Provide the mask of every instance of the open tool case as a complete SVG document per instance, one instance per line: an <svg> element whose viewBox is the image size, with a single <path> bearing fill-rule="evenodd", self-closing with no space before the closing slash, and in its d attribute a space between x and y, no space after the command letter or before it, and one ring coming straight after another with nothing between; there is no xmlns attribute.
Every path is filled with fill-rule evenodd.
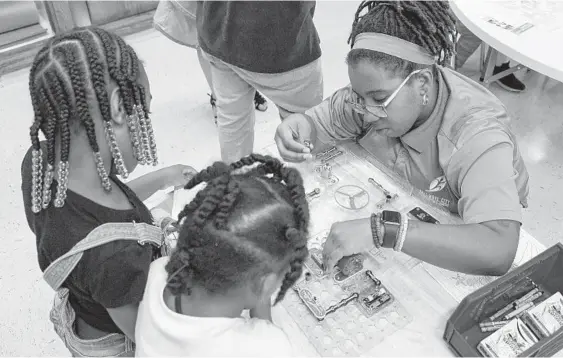
<svg viewBox="0 0 563 358"><path fill-rule="evenodd" d="M515 290L517 297L522 295L526 292L517 292L519 287L525 285L525 281L533 281L544 293L541 301L557 292L563 292L563 245L559 243L553 246L521 266L464 298L447 322L444 338L449 346L457 356L468 357L482 356L477 349L478 344L491 333L482 333L479 327L479 322L495 313L514 299ZM563 349L563 327L550 336L542 339L521 354L520 356L552 356Z"/></svg>

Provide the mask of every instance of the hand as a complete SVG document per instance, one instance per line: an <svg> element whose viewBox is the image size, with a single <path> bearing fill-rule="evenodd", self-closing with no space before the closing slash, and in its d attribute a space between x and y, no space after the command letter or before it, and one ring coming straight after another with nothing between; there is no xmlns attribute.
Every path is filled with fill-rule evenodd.
<svg viewBox="0 0 563 358"><path fill-rule="evenodd" d="M313 129L305 116L301 114L294 114L283 120L276 130L275 141L280 154L283 159L290 162L301 162L312 158L311 149L304 145L304 141L308 141L311 142Z"/></svg>
<svg viewBox="0 0 563 358"><path fill-rule="evenodd" d="M369 217L368 218L339 222L333 224L328 237L324 245L323 254L323 263L326 272L331 273L335 266L343 257L368 251L375 247L372 236L371 227L371 221Z"/></svg>
<svg viewBox="0 0 563 358"><path fill-rule="evenodd" d="M175 190L183 188L191 178L193 178L197 172L193 167L179 164L164 168L164 181L165 183L163 189L165 189L173 186Z"/></svg>

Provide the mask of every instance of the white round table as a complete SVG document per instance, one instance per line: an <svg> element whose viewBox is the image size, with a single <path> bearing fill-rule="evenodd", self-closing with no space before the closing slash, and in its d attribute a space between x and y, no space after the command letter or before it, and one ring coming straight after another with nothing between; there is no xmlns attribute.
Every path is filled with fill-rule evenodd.
<svg viewBox="0 0 563 358"><path fill-rule="evenodd" d="M454 13L463 24L486 44L515 61L537 72L563 82L563 2L559 0L509 0L505 1L493 0L451 0L450 5ZM520 34L516 34L486 21L487 17L497 18L501 21L507 17L529 18L534 26ZM492 71L493 62L491 66L488 76ZM493 59L489 54L489 60Z"/></svg>

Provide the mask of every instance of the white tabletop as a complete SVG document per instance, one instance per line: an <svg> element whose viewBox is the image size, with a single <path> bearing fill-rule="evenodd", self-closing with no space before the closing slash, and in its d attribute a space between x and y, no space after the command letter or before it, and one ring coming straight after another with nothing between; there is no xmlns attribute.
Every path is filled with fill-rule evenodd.
<svg viewBox="0 0 563 358"><path fill-rule="evenodd" d="M563 1L556 0L451 0L451 7L454 13L465 26L484 42L501 53L529 68L559 81L563 82ZM516 34L486 21L487 16L501 21L512 22L518 22L526 20L534 26L520 34Z"/></svg>
<svg viewBox="0 0 563 358"><path fill-rule="evenodd" d="M392 262L384 272L378 270L377 275L411 316L411 322L389 334L382 332L369 347L356 348L366 356L449 356L453 355L443 338L447 320L464 297L481 287L493 281L495 277L487 277L467 275L445 270L393 251L383 250L379 254L389 257ZM419 205L442 223L461 223L461 218L432 207L413 192L413 188L401 178L377 161L354 142L341 145L347 157L339 160L339 166L362 182L367 182L367 178L371 177L392 192L399 194L399 198L392 206L397 210L405 212ZM287 297L283 304L275 307L273 311L273 321L285 330L298 353L304 356L320 355L325 356L342 355L330 350L322 351L314 348L311 336L318 327L304 329L303 322L298 322L307 312L295 312L296 305L286 303ZM544 246L522 229L514 266L518 266L545 250ZM337 221L346 219L323 216L324 225L317 225L318 214L312 212L312 225L316 230L329 227L332 219ZM304 169L303 173L306 190L310 192L310 172ZM274 145L263 150L263 152L278 156ZM345 330L349 327L350 321L343 321L336 324ZM327 335L338 336L337 329ZM342 315L338 318L347 319L346 315ZM341 340L347 343L346 339Z"/></svg>

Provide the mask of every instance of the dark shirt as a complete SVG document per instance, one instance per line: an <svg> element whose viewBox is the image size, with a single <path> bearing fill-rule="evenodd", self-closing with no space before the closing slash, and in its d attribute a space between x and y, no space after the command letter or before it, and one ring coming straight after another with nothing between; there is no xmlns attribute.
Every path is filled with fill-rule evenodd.
<svg viewBox="0 0 563 358"><path fill-rule="evenodd" d="M249 71L260 73L283 73L306 65L318 59L321 55L320 40L313 21L315 6L315 1L199 1L197 11L197 27L199 44L204 51L225 62Z"/></svg>
<svg viewBox="0 0 563 358"><path fill-rule="evenodd" d="M142 246L135 242L122 240L106 244L86 251L74 270L63 284L69 291L69 301L77 316L93 327L109 333L122 333L108 314L106 308L114 308L140 302L143 296L150 264L157 253L156 249L150 245ZM55 208L52 202L49 207L36 214L31 211L31 190L32 180L31 151L30 147L22 163L22 192L26 216L29 226L36 236L36 241L39 265L43 272L55 260L67 252L99 225L110 222L140 222L153 223L150 211L131 190L116 177L112 175L111 180L123 190L134 208L130 210L116 210L102 206L68 189L65 205L61 208ZM56 194L56 181L52 187L52 196ZM46 153L45 143L42 143L43 153ZM43 168L47 167L44 160Z"/></svg>

